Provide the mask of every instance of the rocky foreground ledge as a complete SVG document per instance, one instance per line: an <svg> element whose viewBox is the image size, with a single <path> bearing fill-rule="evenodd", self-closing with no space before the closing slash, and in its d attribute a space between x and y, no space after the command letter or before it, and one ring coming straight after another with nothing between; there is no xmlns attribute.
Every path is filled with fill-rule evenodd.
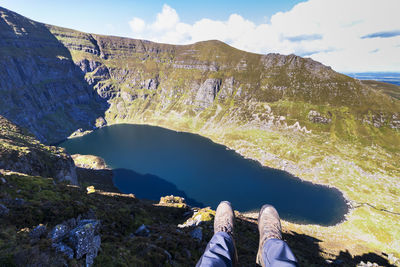
<svg viewBox="0 0 400 267"><path fill-rule="evenodd" d="M0 170L0 258L0 266L89 266L93 265L108 266L194 266L204 250L213 233L213 219L216 212L209 208L202 209L189 207L181 197L168 196L161 199L159 203L137 199L133 194L129 195L98 190L94 187L80 187L62 183L54 183L54 179L31 176L19 173ZM388 266L390 261L397 260L390 255L384 255L379 252L371 252L354 255L344 249L346 244L336 243L329 246L320 246L321 240L297 231L288 223L284 222L283 237L289 243L302 266L316 265L321 266L331 265L348 266ZM258 232L255 220L236 211L236 241L238 248L240 266L254 266L258 242Z"/></svg>

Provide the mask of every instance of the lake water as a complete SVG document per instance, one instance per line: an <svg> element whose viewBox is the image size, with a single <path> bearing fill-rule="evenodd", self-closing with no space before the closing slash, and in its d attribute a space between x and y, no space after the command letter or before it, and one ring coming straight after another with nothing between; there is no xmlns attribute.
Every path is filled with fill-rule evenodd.
<svg viewBox="0 0 400 267"><path fill-rule="evenodd" d="M276 207L282 218L299 223L311 223L325 225L335 224L343 220L348 208L344 198L338 190L302 181L286 172L261 166L258 162L244 158L235 152L206 138L193 134L177 132L154 126L121 124L102 128L82 137L71 139L64 142L59 146L65 147L70 154L92 154L102 157L113 170L114 174L113 181L117 188L124 193L134 193L137 197L158 200L162 196L173 194L184 197L189 205L201 207L208 206L215 208L221 200L229 200L235 209L241 211L257 210L266 202Z"/></svg>
<svg viewBox="0 0 400 267"><path fill-rule="evenodd" d="M344 73L347 75L354 78L361 80L374 80L383 82L390 83L400 86L400 73L392 72L365 72L363 73Z"/></svg>

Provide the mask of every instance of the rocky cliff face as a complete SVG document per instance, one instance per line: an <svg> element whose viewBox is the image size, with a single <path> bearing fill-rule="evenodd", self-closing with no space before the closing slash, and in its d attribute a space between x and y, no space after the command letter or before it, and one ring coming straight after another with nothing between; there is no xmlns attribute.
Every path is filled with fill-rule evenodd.
<svg viewBox="0 0 400 267"><path fill-rule="evenodd" d="M93 122L100 113L105 110L106 106L83 78L83 73L73 62L70 53L49 31L43 24L34 22L7 10L0 8L0 90L2 94L0 101L0 114L31 131L39 139L48 143L54 142L64 138L78 128L93 128Z"/></svg>
<svg viewBox="0 0 400 267"><path fill-rule="evenodd" d="M330 105L333 114L343 107L349 108L358 122L366 124L379 115L383 123L369 124L379 127L399 128L393 119L399 116L399 105L387 97L351 78L337 73L320 63L293 55L285 56L277 54L260 55L243 52L218 41L201 42L191 45L177 46L132 39L89 34L35 22L5 9L0 9L0 58L0 68L5 69L0 74L0 90L4 92L0 107L0 114L31 131L42 141L49 143L65 138L78 128L89 129L95 127L95 118L105 117L108 122L132 122L153 119L155 114L183 114L190 119L197 113L196 122L199 127L212 119L212 127L225 125L228 120L236 126L254 122L255 116L264 127L281 127L283 115L288 123L310 128L308 114L317 105ZM275 110L265 106L282 101L301 102L305 104L300 116L288 113L278 104Z"/></svg>
<svg viewBox="0 0 400 267"><path fill-rule="evenodd" d="M15 125L0 115L0 169L22 173L29 175L37 176L50 177L54 178L58 181L67 181L73 184L77 184L77 177L74 163L71 157L61 148L46 146L42 144L33 136L26 131Z"/></svg>

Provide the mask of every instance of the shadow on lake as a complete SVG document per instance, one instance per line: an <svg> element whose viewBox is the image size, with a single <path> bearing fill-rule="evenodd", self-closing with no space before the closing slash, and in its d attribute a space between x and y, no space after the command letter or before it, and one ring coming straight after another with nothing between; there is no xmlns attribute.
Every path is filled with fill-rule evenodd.
<svg viewBox="0 0 400 267"><path fill-rule="evenodd" d="M113 169L115 186L122 192L133 193L140 198L144 198L157 200L162 196L172 194L185 197L189 205L203 207L204 205L216 208L220 201L229 200L235 209L242 212L258 210L263 204L271 204L275 206L283 219L299 223L308 223L324 225L333 225L342 221L348 209L345 199L339 190L303 181L287 172L270 168L264 167L255 161L244 158L233 150L229 150L224 146L213 142L209 139L193 134L173 131L158 127L143 125L120 124L102 128L82 137L70 139L61 144L70 154L90 154L102 157L109 167Z"/></svg>
<svg viewBox="0 0 400 267"><path fill-rule="evenodd" d="M113 177L113 181L116 187L118 187L121 192L126 194L133 193L136 197L148 199L153 200L160 200L161 197L169 195L179 196L185 198L186 203L191 206L200 207L204 207L204 204L193 199L188 197L185 192L178 189L174 184L167 181L155 175L149 174L140 174L132 170L124 169L113 169L114 176Z"/></svg>

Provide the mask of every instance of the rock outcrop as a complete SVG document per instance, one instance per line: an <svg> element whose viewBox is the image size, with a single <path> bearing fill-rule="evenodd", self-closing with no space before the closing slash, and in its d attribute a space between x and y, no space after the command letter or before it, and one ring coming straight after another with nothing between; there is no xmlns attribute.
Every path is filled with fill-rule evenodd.
<svg viewBox="0 0 400 267"><path fill-rule="evenodd" d="M47 146L40 143L35 137L31 135L25 130L15 125L0 115L0 169L8 170L23 173L30 175L34 175L46 177L52 177L59 181L68 181L73 184L77 184L77 178L75 166L72 159L63 149L52 146Z"/></svg>
<svg viewBox="0 0 400 267"><path fill-rule="evenodd" d="M332 121L331 116L332 118L332 114L330 113L328 113L328 115L330 117L325 117L323 116L318 112L314 110L311 110L308 114L308 119L313 122L316 123L328 124L329 123Z"/></svg>
<svg viewBox="0 0 400 267"><path fill-rule="evenodd" d="M221 84L221 80L219 79L207 79L200 87L196 94L195 103L199 106L203 108L206 108L210 106L213 102L220 89Z"/></svg>
<svg viewBox="0 0 400 267"><path fill-rule="evenodd" d="M34 22L15 13L0 7L0 69L5 70L0 72L0 85L3 96L0 100L0 114L21 126L27 128L41 141L52 143L65 138L77 128L93 128L96 114L102 114L108 105L98 97L96 91L85 81L83 72L73 61L69 50L57 40L44 24ZM94 67L89 64L87 60L82 60L81 69L90 69Z"/></svg>
<svg viewBox="0 0 400 267"><path fill-rule="evenodd" d="M101 245L101 237L98 235L100 227L100 221L91 219L86 219L72 219L57 225L49 232L49 237L52 242L52 246L57 252L62 253L68 257L68 259L74 259L72 258L80 259L85 255L86 262L86 266L91 266L94 262L94 258L96 257Z"/></svg>
<svg viewBox="0 0 400 267"><path fill-rule="evenodd" d="M187 205L185 199L182 197L170 195L170 196L161 197L159 203L159 205L164 206L174 207L183 208L187 207Z"/></svg>

